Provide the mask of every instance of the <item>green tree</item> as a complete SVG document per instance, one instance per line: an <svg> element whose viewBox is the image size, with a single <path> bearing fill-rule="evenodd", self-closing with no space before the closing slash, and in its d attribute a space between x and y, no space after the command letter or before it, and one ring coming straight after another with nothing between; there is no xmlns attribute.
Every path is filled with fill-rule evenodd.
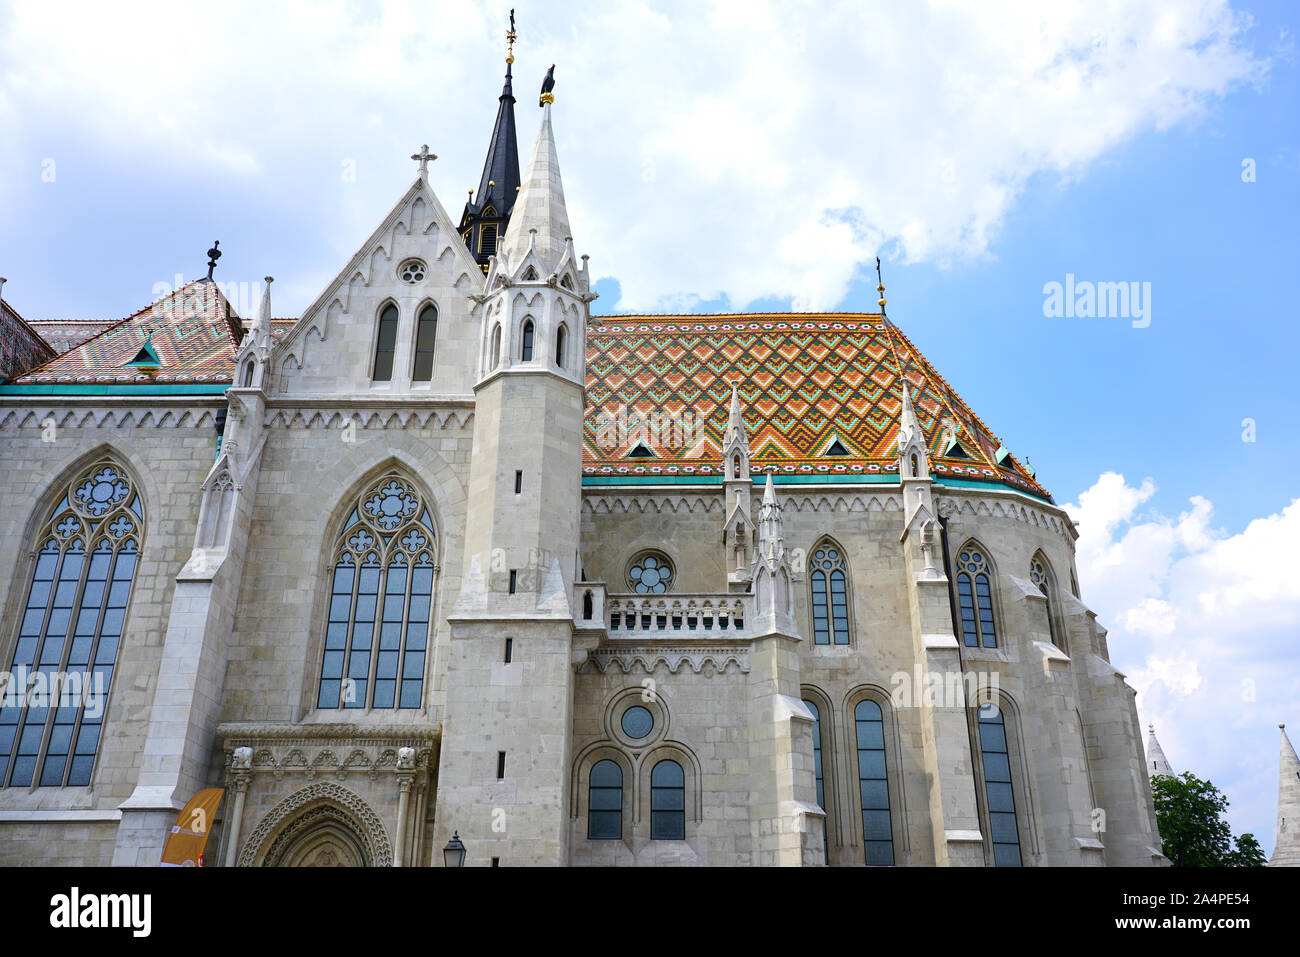
<svg viewBox="0 0 1300 957"><path fill-rule="evenodd" d="M1179 776L1158 775L1151 781L1158 826L1163 843L1163 853L1176 867L1263 867L1266 859L1256 839L1247 832L1233 839L1228 823L1221 817L1230 804L1227 799L1210 781L1199 779L1189 771Z"/></svg>

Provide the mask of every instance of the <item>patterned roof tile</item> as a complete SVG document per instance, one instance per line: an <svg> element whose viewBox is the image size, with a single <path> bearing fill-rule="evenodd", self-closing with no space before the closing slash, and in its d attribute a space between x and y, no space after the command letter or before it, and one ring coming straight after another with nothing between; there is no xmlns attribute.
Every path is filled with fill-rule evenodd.
<svg viewBox="0 0 1300 957"><path fill-rule="evenodd" d="M721 475L721 453L732 384L736 385L742 403L754 469L796 475L861 475L897 473L895 446L904 380L912 385L916 415L930 445L932 470L940 477L1007 484L1044 497L1051 497L1013 458L1009 467L998 466L995 453L1002 444L897 328L881 314L811 314L661 315L606 317L592 323L588 338L587 411L584 441L584 475ZM970 455L966 460L944 454L954 437ZM627 454L643 440L655 457L632 458ZM827 456L836 439L849 455Z"/></svg>

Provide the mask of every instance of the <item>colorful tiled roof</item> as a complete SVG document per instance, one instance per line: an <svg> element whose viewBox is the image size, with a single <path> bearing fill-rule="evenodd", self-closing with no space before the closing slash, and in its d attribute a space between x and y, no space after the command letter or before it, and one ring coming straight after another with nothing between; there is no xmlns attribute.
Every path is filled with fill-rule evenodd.
<svg viewBox="0 0 1300 957"><path fill-rule="evenodd" d="M775 469L777 475L846 479L897 474L896 442L904 376L912 385L916 416L930 444L932 472L941 479L1002 483L1047 498L1047 493L1019 463L1004 452L998 464L1001 443L896 327L880 314L747 314L735 315L615 316L593 321L588 337L587 412L584 445L584 476L721 478L721 453L732 384L737 387L747 427L753 470Z"/></svg>
<svg viewBox="0 0 1300 957"><path fill-rule="evenodd" d="M235 356L245 325L215 283L200 279L186 285L126 319L115 322L85 342L13 380L13 385L97 385L227 384L232 381ZM162 363L155 372L128 365L147 341ZM297 320L277 320L272 334L279 338Z"/></svg>
<svg viewBox="0 0 1300 957"><path fill-rule="evenodd" d="M46 319L42 320L29 320L29 324L54 351L56 355L64 353L98 335L109 327L118 323L121 319L101 320L79 320Z"/></svg>
<svg viewBox="0 0 1300 957"><path fill-rule="evenodd" d="M0 382L50 359L54 352L44 339L4 300L0 298Z"/></svg>

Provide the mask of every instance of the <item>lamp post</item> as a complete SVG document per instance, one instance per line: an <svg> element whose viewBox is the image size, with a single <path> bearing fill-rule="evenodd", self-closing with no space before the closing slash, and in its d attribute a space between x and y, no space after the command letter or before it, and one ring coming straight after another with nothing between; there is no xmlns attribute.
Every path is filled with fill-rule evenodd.
<svg viewBox="0 0 1300 957"><path fill-rule="evenodd" d="M454 831L453 836L443 848L445 866L449 868L458 868L463 867L466 853L465 847L458 837L458 832Z"/></svg>

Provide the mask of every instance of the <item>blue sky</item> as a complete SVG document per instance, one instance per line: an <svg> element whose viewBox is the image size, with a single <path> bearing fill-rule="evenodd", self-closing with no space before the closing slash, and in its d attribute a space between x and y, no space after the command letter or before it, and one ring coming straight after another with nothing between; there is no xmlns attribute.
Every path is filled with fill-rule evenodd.
<svg viewBox="0 0 1300 957"><path fill-rule="evenodd" d="M1154 721L1172 764L1210 778L1230 795L1232 824L1273 846L1278 721L1300 734L1300 584L1287 576L1300 523L1300 449L1296 303L1300 241L1300 95L1296 8L1284 3L1090 4L942 12L928 5L647 4L580 4L560 23L553 7L519 3L518 114L523 159L537 124L531 96L547 64L557 63L556 129L576 240L602 278L597 310L873 309L875 254L883 256L890 315L1012 450L1031 459L1043 484L1079 519L1082 596L1110 630L1111 657L1138 689L1142 722ZM222 239L220 277L245 284L250 309L262 275L275 274L275 315L294 315L311 301L409 184L421 141L440 155L430 179L453 218L478 174L500 86L503 4L315 6L309 16L236 2L186 16L165 8L125 18L100 10L71 25L41 4L0 5L0 265L7 300L28 318L123 316L149 303L158 284L201 276L211 239ZM1135 329L1127 318L1046 318L1043 287L1070 274L1081 280L1151 283L1150 326ZM1243 442L1243 419L1254 420L1255 442ZM1255 182L1242 182L1245 159L1254 160Z"/></svg>

